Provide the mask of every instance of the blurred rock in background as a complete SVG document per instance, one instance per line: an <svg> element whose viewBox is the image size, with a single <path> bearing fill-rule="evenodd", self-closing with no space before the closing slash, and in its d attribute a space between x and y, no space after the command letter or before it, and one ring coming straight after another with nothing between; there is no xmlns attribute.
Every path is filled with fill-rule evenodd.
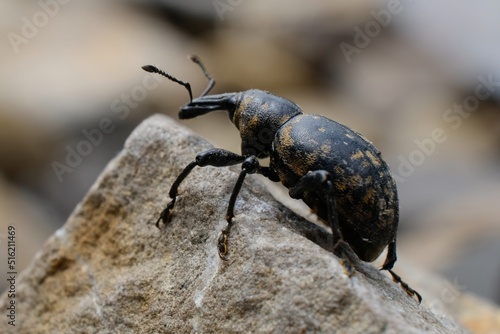
<svg viewBox="0 0 500 334"><path fill-rule="evenodd" d="M0 32L4 36L0 50L0 156L2 207L0 236L4 236L8 224L18 227L20 240L29 240L18 253L30 259L44 239L61 225L136 124L154 112L165 111L175 117L180 106L189 100L184 88L158 76L150 76L139 67L150 63L191 84L195 95L205 89L206 79L186 56L193 53L199 55L217 82L213 93L257 88L271 91L295 101L307 112L321 114L346 124L367 136L382 152L398 180L401 207L400 252L406 262L443 274L451 281L457 279L468 290L500 303L500 263L498 259L500 230L500 119L498 99L500 95L500 22L495 18L499 5L492 1L478 3L443 1L316 1L291 5L289 1L130 1L86 2L43 0L39 2L11 2L4 4L0 16ZM215 113L210 116L183 122L219 147L239 151L239 135L224 113Z"/></svg>

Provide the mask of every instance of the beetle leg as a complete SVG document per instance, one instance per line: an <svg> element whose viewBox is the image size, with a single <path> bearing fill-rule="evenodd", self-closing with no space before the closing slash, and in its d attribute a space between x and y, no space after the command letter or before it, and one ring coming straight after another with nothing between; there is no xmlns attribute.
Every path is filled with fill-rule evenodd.
<svg viewBox="0 0 500 334"><path fill-rule="evenodd" d="M415 290L410 287L407 283L402 280L400 276L395 273L392 269L397 258L396 251L396 242L394 239L389 245L386 259L381 269L382 270L387 270L391 275L395 283L400 284L403 289L410 297L416 297L419 303L421 303L422 299L421 295Z"/></svg>
<svg viewBox="0 0 500 334"><path fill-rule="evenodd" d="M171 217L171 211L174 207L178 193L178 188L180 184L190 173L196 166L202 167L209 166L221 167L228 166L240 163L246 159L242 156L222 149L214 148L201 153L196 156L195 160L188 164L179 175L172 185L169 192L169 197L172 199L161 213L156 223L156 227L160 228L160 222L167 224Z"/></svg>
<svg viewBox="0 0 500 334"><path fill-rule="evenodd" d="M396 241L395 240L390 243L389 242L388 249L386 259L382 267L382 270L387 270L392 269L397 259L396 245Z"/></svg>
<svg viewBox="0 0 500 334"><path fill-rule="evenodd" d="M171 217L170 212L174 206L176 201L176 197L178 193L178 187L180 184L187 176L193 169L197 165L196 161L192 161L194 162L189 163L179 175L172 185L170 189L169 194L171 201L167 204L166 208L162 211L158 219L155 224L157 228L160 228L160 220L165 224L169 222Z"/></svg>
<svg viewBox="0 0 500 334"><path fill-rule="evenodd" d="M234 187L230 198L228 207L226 215L227 226L220 232L218 239L218 249L219 257L223 260L227 260L228 247L227 244L229 233L233 223L234 213L234 206L238 195L240 191L243 184L245 178L247 174L252 174L258 171L259 167L259 162L255 156L251 156L246 158L242 165L242 169Z"/></svg>
<svg viewBox="0 0 500 334"><path fill-rule="evenodd" d="M332 230L333 238L333 251L341 260L343 265L350 277L354 271L347 256L344 251L344 247L349 247L347 243L344 242L341 231L336 208L335 191L332 179L330 173L324 170L318 170L316 171L310 171L298 181L296 185L289 190L289 193L292 198L301 198L304 192L317 190L323 188L326 193L328 213L328 222Z"/></svg>

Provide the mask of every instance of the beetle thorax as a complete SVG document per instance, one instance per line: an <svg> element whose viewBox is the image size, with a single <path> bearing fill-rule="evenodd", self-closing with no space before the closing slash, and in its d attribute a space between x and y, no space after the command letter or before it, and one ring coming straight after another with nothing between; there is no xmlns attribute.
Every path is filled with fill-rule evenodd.
<svg viewBox="0 0 500 334"><path fill-rule="evenodd" d="M240 132L242 140L242 154L245 156L254 155L258 157L263 157L268 156L271 149L271 145L279 128L291 118L302 113L300 107L291 101L262 90L249 90L242 93L238 104L231 119Z"/></svg>

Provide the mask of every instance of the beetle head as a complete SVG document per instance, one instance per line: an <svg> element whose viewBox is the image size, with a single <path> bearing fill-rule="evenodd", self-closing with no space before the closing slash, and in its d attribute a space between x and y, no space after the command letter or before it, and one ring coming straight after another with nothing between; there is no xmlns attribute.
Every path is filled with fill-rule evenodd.
<svg viewBox="0 0 500 334"><path fill-rule="evenodd" d="M242 92L207 95L215 85L215 81L208 73L198 57L191 55L191 60L199 65L209 82L204 92L198 97L193 99L190 84L174 77L151 65L142 66L144 70L162 75L186 88L191 100L179 112L179 119L190 119L217 110L226 110L230 119L240 132L242 140L241 149L244 156L254 155L258 157L265 157L269 155L276 131L287 121L292 117L302 113L300 107L291 101L265 91L253 89Z"/></svg>

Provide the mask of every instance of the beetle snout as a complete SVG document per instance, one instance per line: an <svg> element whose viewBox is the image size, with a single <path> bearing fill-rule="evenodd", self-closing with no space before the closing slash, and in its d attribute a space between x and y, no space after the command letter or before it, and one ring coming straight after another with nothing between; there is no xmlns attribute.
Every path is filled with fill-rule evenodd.
<svg viewBox="0 0 500 334"><path fill-rule="evenodd" d="M182 108L179 113L179 119L190 119L211 112L211 111L224 110L228 111L230 113L234 112L237 106L237 93L226 93L222 94L202 96L194 99L183 107Z"/></svg>

